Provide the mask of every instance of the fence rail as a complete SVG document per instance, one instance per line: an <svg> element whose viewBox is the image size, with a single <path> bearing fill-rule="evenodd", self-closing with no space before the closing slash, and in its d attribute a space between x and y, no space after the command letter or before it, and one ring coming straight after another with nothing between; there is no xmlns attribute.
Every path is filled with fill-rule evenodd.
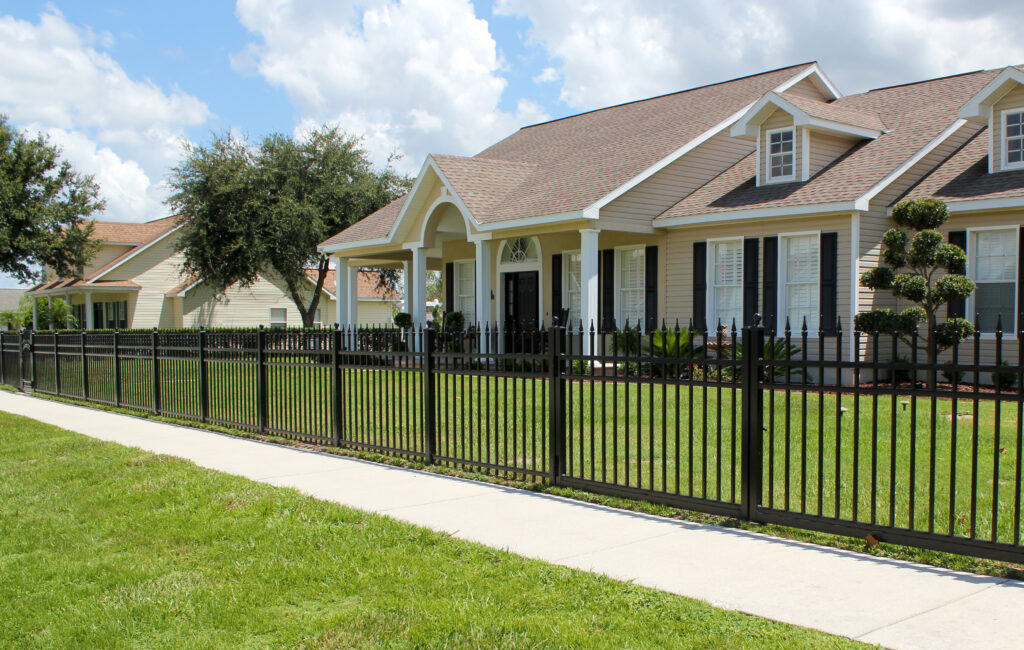
<svg viewBox="0 0 1024 650"><path fill-rule="evenodd" d="M311 444L372 451L523 480L540 481L745 519L855 536L1023 563L1021 512L1024 462L1024 348L1020 337L977 335L927 364L919 336L842 331L841 324L833 335L800 331L767 332L760 326L699 332L677 326L643 334L634 329L606 332L559 328L529 332L483 327L464 332L440 332L429 329L213 330L0 333L0 380L7 385L134 410L230 427Z"/></svg>

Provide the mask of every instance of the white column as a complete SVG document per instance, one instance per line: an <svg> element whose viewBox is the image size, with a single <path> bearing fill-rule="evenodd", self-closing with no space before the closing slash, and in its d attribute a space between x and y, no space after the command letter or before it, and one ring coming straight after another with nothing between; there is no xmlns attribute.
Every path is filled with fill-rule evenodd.
<svg viewBox="0 0 1024 650"><path fill-rule="evenodd" d="M590 340L589 333L591 327L599 328L598 317L598 306L599 286L598 263L599 255L598 238L599 230L593 229L581 229L581 306L580 310L584 331L584 354L590 354Z"/></svg>
<svg viewBox="0 0 1024 650"><path fill-rule="evenodd" d="M38 312L38 299L33 296L32 303L32 329L37 330L39 325Z"/></svg>
<svg viewBox="0 0 1024 650"><path fill-rule="evenodd" d="M85 292L85 329L91 330L95 328L92 292Z"/></svg>
<svg viewBox="0 0 1024 650"><path fill-rule="evenodd" d="M411 262L407 261L403 261L403 287L404 293L403 297L404 303L404 312L411 314L412 305L411 294L412 287L411 284Z"/></svg>
<svg viewBox="0 0 1024 650"><path fill-rule="evenodd" d="M336 258L335 279L335 287L336 311L335 322L343 327L347 325L348 321L348 303L347 299L348 291L348 284L347 263L345 258Z"/></svg>
<svg viewBox="0 0 1024 650"><path fill-rule="evenodd" d="M411 303L409 311L416 326L423 326L426 322L426 264L427 258L426 251L423 247L412 248L411 279Z"/></svg>
<svg viewBox="0 0 1024 650"><path fill-rule="evenodd" d="M348 276L346 298L347 304L347 322L346 324L354 328L358 326L358 278L359 268L352 266L348 268L346 276Z"/></svg>
<svg viewBox="0 0 1024 650"><path fill-rule="evenodd" d="M475 241L475 287L476 297L475 306L477 323L483 328L491 324L492 318L491 310L492 278L492 261L493 243L489 240Z"/></svg>

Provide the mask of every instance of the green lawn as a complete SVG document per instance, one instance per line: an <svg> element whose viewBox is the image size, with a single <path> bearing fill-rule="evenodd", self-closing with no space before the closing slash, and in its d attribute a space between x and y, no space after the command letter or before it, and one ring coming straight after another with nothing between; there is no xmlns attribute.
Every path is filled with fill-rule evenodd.
<svg viewBox="0 0 1024 650"><path fill-rule="evenodd" d="M401 523L195 466L183 461L94 440L21 417L0 413L0 605L4 610L0 647L723 647L847 647L854 643L820 633L723 610L695 601L516 556Z"/></svg>

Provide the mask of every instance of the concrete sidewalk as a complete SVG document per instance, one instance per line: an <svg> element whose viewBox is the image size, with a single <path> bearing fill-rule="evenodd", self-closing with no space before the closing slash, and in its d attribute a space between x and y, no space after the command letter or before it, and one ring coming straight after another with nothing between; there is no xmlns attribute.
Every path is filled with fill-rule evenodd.
<svg viewBox="0 0 1024 650"><path fill-rule="evenodd" d="M249 440L0 391L0 410L19 414L96 438L192 460L197 465L284 487L292 487L318 498L382 514L526 556L594 572L709 602L716 605L894 648L1011 648L1024 646L1024 583L862 555L738 530L689 523L591 505L557 497Z"/></svg>

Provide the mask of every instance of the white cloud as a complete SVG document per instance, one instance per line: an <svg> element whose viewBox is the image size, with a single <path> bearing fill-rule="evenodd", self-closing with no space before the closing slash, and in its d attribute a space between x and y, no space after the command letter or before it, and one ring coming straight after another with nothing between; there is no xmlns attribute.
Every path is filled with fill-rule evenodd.
<svg viewBox="0 0 1024 650"><path fill-rule="evenodd" d="M348 132L362 134L375 161L379 163L395 148L406 154L401 168L415 172L428 152L473 154L528 122L546 119L544 111L535 103L521 103L514 113L498 108L507 82L500 74L503 64L485 20L476 18L469 0L354 0L346 2L269 0L238 0L236 12L241 23L261 39L234 58L234 64L241 69L251 66L269 82L284 89L303 117L299 132L322 121L332 121Z"/></svg>
<svg viewBox="0 0 1024 650"><path fill-rule="evenodd" d="M818 60L844 92L859 92L870 88L984 68L999 67L1024 61L1024 46L1017 27L1024 18L1024 4L1016 0L997 0L987 3L965 3L954 0L797 0L785 3L742 0L698 0L691 2L649 2L641 0L587 0L577 3L559 3L546 0L497 0L496 13L521 16L529 19L528 41L545 48L563 82L560 99L574 108L591 108L663 93L810 60Z"/></svg>
<svg viewBox="0 0 1024 650"><path fill-rule="evenodd" d="M545 83L557 81L560 77L558 71L553 67L548 66L544 68L540 73L533 77L533 81L536 83Z"/></svg>
<svg viewBox="0 0 1024 650"><path fill-rule="evenodd" d="M176 88L167 93L149 80L133 80L110 55L100 50L110 46L113 37L108 33L98 34L71 24L53 7L41 15L38 24L0 15L0 89L0 113L7 113L13 125L48 134L54 142L62 146L65 157L80 171L94 175L108 204L103 218L138 221L166 215L164 175L178 159L186 127L205 123L211 115L206 103Z"/></svg>

